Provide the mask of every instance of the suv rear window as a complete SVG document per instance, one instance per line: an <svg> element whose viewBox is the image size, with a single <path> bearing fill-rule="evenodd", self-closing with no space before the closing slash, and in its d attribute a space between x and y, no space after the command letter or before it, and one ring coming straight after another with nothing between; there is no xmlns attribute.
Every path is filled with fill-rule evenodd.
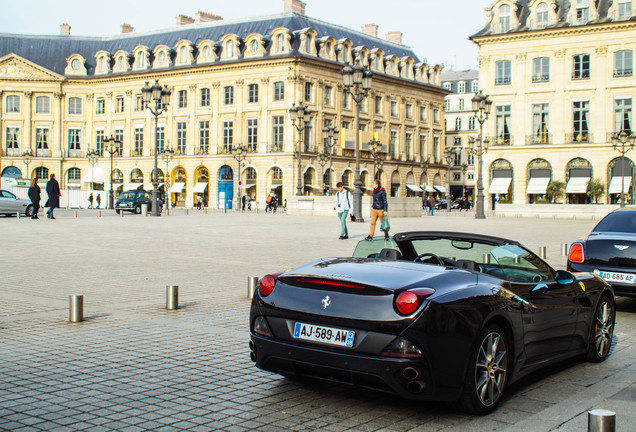
<svg viewBox="0 0 636 432"><path fill-rule="evenodd" d="M608 215L599 222L592 232L615 232L636 233L636 211L616 211Z"/></svg>

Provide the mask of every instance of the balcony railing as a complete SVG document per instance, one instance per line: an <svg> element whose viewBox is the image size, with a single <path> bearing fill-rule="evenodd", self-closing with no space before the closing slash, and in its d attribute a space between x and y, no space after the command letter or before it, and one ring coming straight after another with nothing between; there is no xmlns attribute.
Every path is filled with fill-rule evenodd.
<svg viewBox="0 0 636 432"><path fill-rule="evenodd" d="M67 158L80 158L84 157L84 155L82 151L78 149L77 150L69 149L67 150L63 150L62 153L62 157Z"/></svg>
<svg viewBox="0 0 636 432"><path fill-rule="evenodd" d="M497 77L499 78L495 78L495 85L506 85L511 84L511 77Z"/></svg>
<svg viewBox="0 0 636 432"><path fill-rule="evenodd" d="M196 154L204 155L209 154L209 147L207 146L202 146L204 147L199 147L196 152Z"/></svg>
<svg viewBox="0 0 636 432"><path fill-rule="evenodd" d="M614 72L614 77L631 77L633 74L633 69L629 69L625 68L626 69L615 69Z"/></svg>
<svg viewBox="0 0 636 432"><path fill-rule="evenodd" d="M589 132L573 132L575 133L566 134L565 139L567 144L568 143L588 143L591 141L591 137Z"/></svg>
<svg viewBox="0 0 636 432"><path fill-rule="evenodd" d="M284 149L282 145L271 145L268 147L268 151L271 152L283 152L284 150Z"/></svg>
<svg viewBox="0 0 636 432"><path fill-rule="evenodd" d="M131 150L131 156L143 156L143 149L137 148L139 149Z"/></svg>
<svg viewBox="0 0 636 432"><path fill-rule="evenodd" d="M514 141L512 136L509 134L505 134L498 136L488 137L490 141L491 145L498 146L505 146L512 145Z"/></svg>
<svg viewBox="0 0 636 432"><path fill-rule="evenodd" d="M49 149L36 149L35 157L50 157L51 155L51 150Z"/></svg>
<svg viewBox="0 0 636 432"><path fill-rule="evenodd" d="M574 71L572 74L572 79L575 80L585 80L590 79L590 74L589 70L583 70L581 71Z"/></svg>
<svg viewBox="0 0 636 432"><path fill-rule="evenodd" d="M533 83L549 82L549 74L536 74L538 75L533 75L532 80Z"/></svg>
<svg viewBox="0 0 636 432"><path fill-rule="evenodd" d="M1 155L3 156L14 157L21 156L21 153L19 148L9 148L5 150L3 148L1 151Z"/></svg>
<svg viewBox="0 0 636 432"><path fill-rule="evenodd" d="M538 135L532 135L526 136L526 143L527 145L536 144L551 144L553 139L552 135L548 134L542 134Z"/></svg>

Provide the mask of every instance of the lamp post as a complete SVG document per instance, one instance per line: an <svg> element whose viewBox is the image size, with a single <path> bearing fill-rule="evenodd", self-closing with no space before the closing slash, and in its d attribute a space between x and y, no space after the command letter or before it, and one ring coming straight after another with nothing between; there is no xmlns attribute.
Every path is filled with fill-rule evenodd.
<svg viewBox="0 0 636 432"><path fill-rule="evenodd" d="M324 142L325 149L325 153L329 155L329 189L330 193L333 193L332 176L332 157L335 144L336 137L338 136L338 130L334 127L323 127L323 133L327 138Z"/></svg>
<svg viewBox="0 0 636 432"><path fill-rule="evenodd" d="M444 157L446 161L447 165L447 187L446 191L447 211L451 212L450 211L451 206L450 193L450 185L451 165L455 159L455 154L458 147L452 146L447 146L444 151Z"/></svg>
<svg viewBox="0 0 636 432"><path fill-rule="evenodd" d="M242 209L241 204L241 163L246 157L247 147L239 145L235 145L231 150L234 158L238 163L238 183L237 202L237 206L236 210L239 211Z"/></svg>
<svg viewBox="0 0 636 432"><path fill-rule="evenodd" d="M323 176L323 194L324 194L326 187L326 183L324 180L324 165L328 162L329 158L325 153L320 153L317 157L317 162L320 164L321 168L321 172L323 173L322 178Z"/></svg>
<svg viewBox="0 0 636 432"><path fill-rule="evenodd" d="M612 138L612 142L614 150L618 151L621 155L621 186L620 207L623 208L625 207L624 175L625 163L625 154L634 148L636 137L634 134L628 134L625 130L621 130L620 132L613 135Z"/></svg>
<svg viewBox="0 0 636 432"><path fill-rule="evenodd" d="M104 140L105 149L110 155L110 181L109 202L108 209L114 209L114 203L113 180L113 155L119 152L119 145L122 142L118 140L111 135L110 137Z"/></svg>
<svg viewBox="0 0 636 432"><path fill-rule="evenodd" d="M86 155L88 160L91 165L91 190L94 190L94 166L97 161L98 161L99 157L99 153L95 150L89 150Z"/></svg>
<svg viewBox="0 0 636 432"><path fill-rule="evenodd" d="M360 120L359 115L362 101L368 95L371 88L372 78L372 73L370 69L362 66L358 60L353 67L347 65L342 69L342 73L344 84L344 96L350 93L356 104L355 115L355 153L356 163L353 198L353 211L357 222L364 222L361 211L362 203L362 184L360 176L360 145L359 141L360 135Z"/></svg>
<svg viewBox="0 0 636 432"><path fill-rule="evenodd" d="M294 103L289 110L291 120L293 125L298 132L299 136L298 143L298 153L297 157L298 171L298 178L297 191L296 195L301 196L303 195L301 165L301 155L303 139L303 132L307 126L311 121L313 113L301 102L296 107Z"/></svg>
<svg viewBox="0 0 636 432"><path fill-rule="evenodd" d="M478 175L477 186L476 207L475 218L482 219L486 218L484 207L483 178L483 154L487 150L484 148L483 133L483 125L488 118L492 105L492 101L489 96L483 94L481 90L472 98L472 109L474 113L474 116L480 125L480 130L478 139L479 145L474 151L478 157Z"/></svg>
<svg viewBox="0 0 636 432"><path fill-rule="evenodd" d="M426 182L425 185L426 186L428 185L428 181L427 174L428 169L431 164L431 163L428 156L427 155L425 159L423 155L420 155L420 166L423 172L423 175ZM424 192L426 195L426 190Z"/></svg>
<svg viewBox="0 0 636 432"><path fill-rule="evenodd" d="M154 85L149 86L148 81L141 90L144 107L148 109L154 117L155 129L154 164L154 168L152 176L153 191L152 194L152 214L156 216L161 216L158 193L158 118L162 113L166 111L170 102L171 90L166 86L162 87L156 79Z"/></svg>
<svg viewBox="0 0 636 432"><path fill-rule="evenodd" d="M378 180L379 178L378 172L376 171L376 167L377 161L382 159L381 154L382 147L382 143L378 140L372 139L368 144L374 164L373 167L373 180Z"/></svg>
<svg viewBox="0 0 636 432"><path fill-rule="evenodd" d="M21 155L26 166L26 168L27 180L31 178L28 167L31 161L34 156L33 151L29 149L25 151Z"/></svg>
<svg viewBox="0 0 636 432"><path fill-rule="evenodd" d="M467 162L463 162L461 165L462 179L462 199L466 199L466 193L465 189L466 183L466 174L468 166Z"/></svg>
<svg viewBox="0 0 636 432"><path fill-rule="evenodd" d="M162 153L161 158L165 162L166 166L166 172L164 176L167 182L168 175L168 171L169 163L174 157L175 152L171 147L166 147ZM166 189L166 214L169 215L170 203L170 193Z"/></svg>

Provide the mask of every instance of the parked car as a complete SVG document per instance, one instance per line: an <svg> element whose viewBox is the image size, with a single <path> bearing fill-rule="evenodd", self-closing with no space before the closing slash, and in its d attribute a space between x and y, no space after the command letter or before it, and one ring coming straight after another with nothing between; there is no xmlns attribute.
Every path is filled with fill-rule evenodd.
<svg viewBox="0 0 636 432"><path fill-rule="evenodd" d="M446 210L447 208L447 200L445 199L441 199L435 202L435 210Z"/></svg>
<svg viewBox="0 0 636 432"><path fill-rule="evenodd" d="M152 211L152 193L144 190L132 190L123 192L115 202L115 211L119 214L123 211L128 211L140 214L142 210L141 208L143 204L148 204L148 212ZM160 212L163 204L160 200Z"/></svg>
<svg viewBox="0 0 636 432"><path fill-rule="evenodd" d="M14 215L18 213L22 214L26 216L32 216L33 208L31 201L26 199L22 199L17 197L12 193L6 190L0 190L0 214L9 215Z"/></svg>
<svg viewBox="0 0 636 432"><path fill-rule="evenodd" d="M595 226L590 234L583 239L573 242L569 251L567 266L568 270L578 272L591 272L600 276L612 285L617 295L636 297L636 209L618 209L608 214Z"/></svg>
<svg viewBox="0 0 636 432"><path fill-rule="evenodd" d="M501 400L507 386L529 373L567 358L583 355L591 362L601 362L610 354L615 318L615 300L612 287L597 275L556 270L516 241L490 236L452 232L403 232L386 241L383 237L360 242L351 258L324 258L292 270L263 277L252 300L250 315L251 357L258 368L292 378L307 377L351 384L365 388L391 392L408 399L447 401L467 412L483 414L493 411Z"/></svg>

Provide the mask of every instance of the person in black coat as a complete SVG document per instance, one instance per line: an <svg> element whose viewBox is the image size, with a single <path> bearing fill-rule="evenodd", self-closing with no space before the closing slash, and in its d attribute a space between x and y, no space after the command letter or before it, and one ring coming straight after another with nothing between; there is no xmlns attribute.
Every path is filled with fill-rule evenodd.
<svg viewBox="0 0 636 432"><path fill-rule="evenodd" d="M388 214L388 204L386 192L378 180L374 180L373 185L373 196L371 212L371 218L370 233L365 239L372 242L375 231L376 223L378 219L382 222L384 216ZM384 231L385 239L388 238L388 232Z"/></svg>
<svg viewBox="0 0 636 432"><path fill-rule="evenodd" d="M54 209L59 207L59 198L61 195L60 191L59 184L55 178L55 174L51 174L50 179L47 183L46 187L46 191L48 195L48 199L45 206L50 208L46 213L48 218L55 219L53 213Z"/></svg>
<svg viewBox="0 0 636 432"><path fill-rule="evenodd" d="M30 186L28 191L28 195L30 199L33 206L32 214L31 219L39 219L38 214L40 206L41 195L41 191L38 182L37 178L33 178Z"/></svg>

